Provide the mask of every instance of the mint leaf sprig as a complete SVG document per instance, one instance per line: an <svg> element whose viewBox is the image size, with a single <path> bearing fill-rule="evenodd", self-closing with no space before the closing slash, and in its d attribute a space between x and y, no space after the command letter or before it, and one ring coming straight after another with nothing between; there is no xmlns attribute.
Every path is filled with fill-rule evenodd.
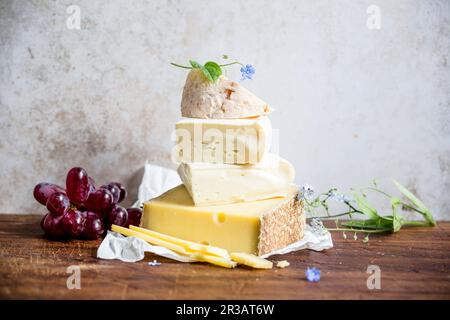
<svg viewBox="0 0 450 320"><path fill-rule="evenodd" d="M203 65L194 60L189 60L190 66L183 65L171 62L170 64L177 67L185 69L197 69L201 71L207 80L214 83L221 76L223 72L222 68L237 64L241 66L242 79L252 79L253 74L255 73L255 68L251 65L245 65L240 62L236 60L224 64L220 64L214 61L208 61ZM230 59L226 54L221 57L225 60Z"/></svg>
<svg viewBox="0 0 450 320"><path fill-rule="evenodd" d="M357 190L352 189L349 194L339 193L337 188L332 188L326 192L314 197L312 187L307 185L300 189L300 197L305 201L305 209L311 214L313 219L325 220L334 219L336 224L336 228L328 228L329 231L356 232L360 232L369 234L374 233L397 232L404 226L435 226L436 223L429 209L416 196L393 178L393 183L406 199L405 200L392 196L377 187L376 181L373 181L373 186ZM381 215L377 209L367 200L367 192L375 192L383 195L390 201L391 207L391 213L388 215ZM399 214L399 208L405 208L417 212L423 216L424 221L417 221L407 220ZM330 211L329 201L335 201L340 202L347 206L347 210L341 213L332 214ZM365 219L352 219L359 215L367 218ZM340 217L349 217L349 220L339 221ZM326 212L325 216L318 214L318 210Z"/></svg>

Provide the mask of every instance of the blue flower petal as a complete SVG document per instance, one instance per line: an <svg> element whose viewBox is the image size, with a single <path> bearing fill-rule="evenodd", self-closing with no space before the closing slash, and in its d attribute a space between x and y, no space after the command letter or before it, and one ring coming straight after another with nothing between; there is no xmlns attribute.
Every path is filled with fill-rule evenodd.
<svg viewBox="0 0 450 320"><path fill-rule="evenodd" d="M314 267L310 268L308 267L306 271L305 270L306 279L310 282L319 282L320 280L320 274L321 276L320 270Z"/></svg>
<svg viewBox="0 0 450 320"><path fill-rule="evenodd" d="M247 65L241 67L240 69L242 77L241 80L249 79L251 80L255 72L255 68L251 65L247 64Z"/></svg>

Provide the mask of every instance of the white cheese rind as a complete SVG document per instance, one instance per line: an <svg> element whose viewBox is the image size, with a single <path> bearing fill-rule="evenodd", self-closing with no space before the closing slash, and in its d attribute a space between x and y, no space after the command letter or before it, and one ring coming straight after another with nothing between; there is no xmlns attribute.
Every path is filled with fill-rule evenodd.
<svg viewBox="0 0 450 320"><path fill-rule="evenodd" d="M193 200L196 206L200 206L224 204L259 200L288 195L290 191L290 187L295 178L295 169L288 161L274 154L268 154L261 162L255 165L238 165L218 164L196 163L183 163L179 166L178 171L180 177Z"/></svg>
<svg viewBox="0 0 450 320"><path fill-rule="evenodd" d="M176 143L173 156L173 160L179 162L195 162L216 163L239 164L255 164L261 161L271 148L272 140L272 128L270 120L264 116L251 119L235 119L229 120L207 119L199 119L185 118L176 123L175 139Z"/></svg>

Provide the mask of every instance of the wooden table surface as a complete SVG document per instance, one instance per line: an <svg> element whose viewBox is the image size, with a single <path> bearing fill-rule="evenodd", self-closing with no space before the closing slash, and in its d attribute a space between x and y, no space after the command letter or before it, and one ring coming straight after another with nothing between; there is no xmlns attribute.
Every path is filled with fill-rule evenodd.
<svg viewBox="0 0 450 320"><path fill-rule="evenodd" d="M0 298L7 299L241 299L450 299L450 222L440 222L436 228L422 228L404 229L395 235L371 236L369 243L362 243L362 235L355 241L350 233L345 241L340 233L333 233L334 248L321 252L306 250L270 258L273 260L288 260L292 266L285 269L253 270L241 267L231 270L200 263L190 264L173 261L149 254L144 260L136 263L128 263L115 260L101 260L96 258L96 251L100 241L84 241L72 240L65 242L50 241L44 238L39 225L40 215L0 215ZM367 265L378 265L381 271L381 289L368 290L367 283ZM81 288L69 290L66 283L70 275L67 271L68 266L79 266L81 273ZM321 282L311 284L305 280L305 268L313 265L322 271ZM148 262L156 259L163 264L149 267Z"/></svg>

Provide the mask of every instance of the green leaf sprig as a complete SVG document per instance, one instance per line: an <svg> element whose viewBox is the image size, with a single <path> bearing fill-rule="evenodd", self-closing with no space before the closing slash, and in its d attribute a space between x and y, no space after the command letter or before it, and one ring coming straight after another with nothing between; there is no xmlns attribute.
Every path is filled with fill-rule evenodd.
<svg viewBox="0 0 450 320"><path fill-rule="evenodd" d="M190 66L187 66L171 62L171 65L182 68L187 69L198 69L201 71L208 81L212 82L216 82L217 79L221 76L223 72L222 68L225 67L237 64L243 66L245 66L236 60L232 62L224 64L220 64L216 62L212 61L208 61L203 65L193 60L189 60ZM230 59L226 54L221 57L225 60Z"/></svg>
<svg viewBox="0 0 450 320"><path fill-rule="evenodd" d="M312 196L312 187L308 186L309 197L308 192L304 192L302 198L305 202L305 209L311 214L314 219L324 220L335 219L336 228L326 228L330 231L343 231L345 236L345 232L355 232L356 239L356 232L361 232L369 234L373 233L394 232L398 232L403 226L435 226L436 222L433 217L430 211L416 196L397 181L393 179L394 184L406 200L401 199L390 195L378 188L376 181L373 181L373 186L357 190L353 190L348 194L338 193L336 188L331 188L328 192L320 194L316 197ZM391 213L388 215L381 215L377 209L368 201L366 193L369 191L379 193L389 199L391 206ZM416 221L408 220L399 214L399 208L405 208L419 213L424 219L424 221ZM331 200L337 201L346 205L348 209L344 212L336 214L331 214L328 202ZM317 214L319 209L324 210L326 214L325 216ZM339 218L348 216L350 220L339 221ZM361 215L367 219L353 219L357 215ZM363 238L366 243L368 238ZM303 194L301 189L300 194Z"/></svg>

